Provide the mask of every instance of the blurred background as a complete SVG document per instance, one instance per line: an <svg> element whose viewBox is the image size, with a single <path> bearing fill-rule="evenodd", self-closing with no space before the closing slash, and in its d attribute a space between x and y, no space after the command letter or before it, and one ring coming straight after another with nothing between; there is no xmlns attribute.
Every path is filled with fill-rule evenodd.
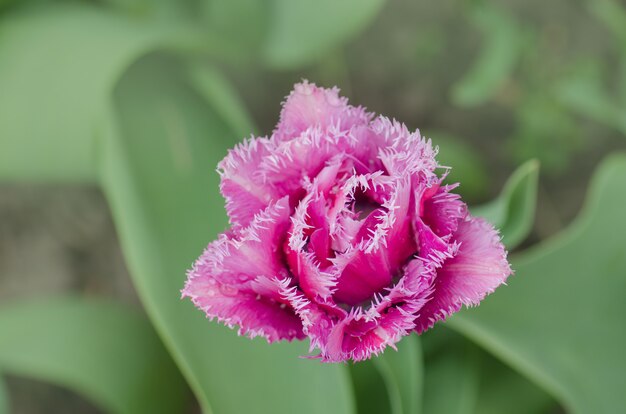
<svg viewBox="0 0 626 414"><path fill-rule="evenodd" d="M0 0L0 304L45 295L75 293L83 296L113 298L141 311L142 307L129 276L109 207L97 183L99 141L90 139L101 131L101 115L137 83L147 82L147 88L168 90L169 79L183 79L214 111L225 132L205 131L220 143L213 149L217 161L234 142L251 134L270 134L279 114L280 104L294 83L304 78L326 87L337 85L351 102L405 122L411 130L417 128L440 147L440 163L453 167L451 181L461 181L460 191L470 204L481 204L496 197L510 174L525 161L536 158L541 164L536 215L532 230L519 249L536 244L566 227L580 211L593 171L608 154L626 149L626 4L619 1L518 0L482 1L325 0L316 2L188 0L181 1L113 0L55 1L42 0ZM29 377L11 374L4 376L12 413L105 412L69 389ZM521 389L539 395L536 412L564 412L560 405L525 382ZM154 67L166 75L152 77L141 72ZM494 359L489 359L493 371L508 369ZM179 127L175 117L168 124L175 136ZM189 412L200 411L189 393ZM217 192L215 177L205 192ZM214 163L199 168L213 175ZM441 328L439 335L456 335Z"/></svg>

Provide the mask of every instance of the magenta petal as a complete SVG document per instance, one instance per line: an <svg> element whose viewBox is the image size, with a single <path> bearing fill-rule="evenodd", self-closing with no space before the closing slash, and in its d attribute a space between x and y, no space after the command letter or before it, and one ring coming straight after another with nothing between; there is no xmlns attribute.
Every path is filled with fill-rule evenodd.
<svg viewBox="0 0 626 414"><path fill-rule="evenodd" d="M434 171L438 164L435 158L436 152L430 140L423 139L418 131L410 132L405 125L394 120L379 115L371 124L373 135L370 139L380 141L378 157L390 175L399 176L407 174L420 175L423 181L430 181L437 178Z"/></svg>
<svg viewBox="0 0 626 414"><path fill-rule="evenodd" d="M286 260L293 275L303 292L311 299L321 298L326 299L333 293L337 275L321 270L327 268L330 263L327 258L330 250L330 243L327 225L325 221L324 199L321 194L311 192L300 202L291 219L292 223L289 233L288 243L284 247Z"/></svg>
<svg viewBox="0 0 626 414"><path fill-rule="evenodd" d="M421 306L422 302L410 300L401 307L392 307L386 310L384 314L374 319L369 318L361 313L350 315L334 326L328 337L327 341L321 345L322 353L321 357L324 362L338 362L348 360L359 361L367 359L382 352L388 346L394 347L397 342L414 328L415 315Z"/></svg>
<svg viewBox="0 0 626 414"><path fill-rule="evenodd" d="M204 311L209 318L217 318L230 326L239 325L241 334L264 336L269 341L301 337L301 324L299 319L291 308L280 302L280 293L265 281L271 277L288 278L288 272L282 261L280 252L275 250L274 245L280 244L289 225L289 211L287 198L283 198L260 213L256 215L249 227L230 235L223 235L216 241L210 244L189 272L187 282L183 291L183 297L190 297L195 305Z"/></svg>
<svg viewBox="0 0 626 414"><path fill-rule="evenodd" d="M416 331L421 332L430 328L438 321L459 310L462 305L468 306L477 305L484 297L492 292L505 281L512 271L506 258L507 254L498 234L491 224L480 218L470 218L459 223L458 229L452 237L459 245L458 251L455 256L446 260L438 271L435 280L433 298L424 306L416 323Z"/></svg>
<svg viewBox="0 0 626 414"><path fill-rule="evenodd" d="M258 170L263 158L269 155L271 143L266 138L253 138L237 145L218 165L218 171L221 176L220 190L226 201L226 209L231 222L234 226L245 227L250 223L255 215L263 210L276 198L277 194L271 187L265 184L259 174Z"/></svg>
<svg viewBox="0 0 626 414"><path fill-rule="evenodd" d="M343 131L357 125L366 125L372 117L361 108L356 108L349 105L347 99L339 96L339 88L324 89L319 87L305 80L301 83L295 85L294 89L288 97L281 112L280 121L274 134L279 141L291 139L298 136L311 126L318 126L324 128L336 126Z"/></svg>
<svg viewBox="0 0 626 414"><path fill-rule="evenodd" d="M291 268L299 283L299 287L306 293L307 297L315 300L317 298L326 299L331 296L335 288L337 275L321 270L319 264L315 262L314 254L301 252L290 252L288 260Z"/></svg>
<svg viewBox="0 0 626 414"><path fill-rule="evenodd" d="M311 349L318 348L323 362L360 361L379 353L413 331L421 332L464 305L473 305L506 280L511 271L497 233L487 222L469 217L465 203L452 191L457 185L442 185L449 167L440 167L435 158L437 150L429 140L397 121L367 113L364 108L350 106L335 88L325 90L305 81L297 85L284 102L279 121L270 138L253 138L235 147L218 166L231 229L209 245L191 269L183 293L210 318L217 318L230 326L238 325L240 334L264 336L269 341L309 337Z"/></svg>
<svg viewBox="0 0 626 414"><path fill-rule="evenodd" d="M460 195L449 192L459 185L451 185L439 187L437 184L435 193L431 196L426 195L421 201L421 215L425 223L439 236L444 238L451 235L457 230L458 222L466 217L468 213L466 204L461 199Z"/></svg>
<svg viewBox="0 0 626 414"><path fill-rule="evenodd" d="M238 334L253 337L260 336L266 338L269 343L284 339L304 339L301 322L292 309L284 304L266 298L249 290L238 291L237 289L222 284L208 285L206 281L197 283L185 290L185 295L191 298L195 306L204 311L209 319L217 318L221 322L230 327L239 326Z"/></svg>
<svg viewBox="0 0 626 414"><path fill-rule="evenodd" d="M356 245L335 260L341 272L334 297L337 301L351 305L355 305L367 300L384 288L389 286L393 278L399 274L403 264L415 251L415 245L411 233L411 225L409 217L410 209L410 177L406 177L395 179L390 196L384 202L381 208L374 210L364 221L355 239Z"/></svg>

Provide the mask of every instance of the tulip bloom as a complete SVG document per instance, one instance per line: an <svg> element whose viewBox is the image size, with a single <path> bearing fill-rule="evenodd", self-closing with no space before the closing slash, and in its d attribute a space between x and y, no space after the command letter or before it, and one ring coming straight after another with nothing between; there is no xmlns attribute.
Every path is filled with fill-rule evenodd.
<svg viewBox="0 0 626 414"><path fill-rule="evenodd" d="M421 333L464 306L476 305L511 275L506 252L495 229L488 222L471 216L460 196L452 192L458 184L444 185L447 167L440 167L435 158L437 149L417 131L411 133L405 125L352 106L333 89L324 89L305 82L296 85L284 104L277 127L269 138L253 138L236 146L218 166L231 229L209 245L190 271L182 294L208 315L231 327L238 326L240 335L265 337L269 342L309 338L312 351L319 348L319 357L326 362L367 359L414 331Z"/></svg>

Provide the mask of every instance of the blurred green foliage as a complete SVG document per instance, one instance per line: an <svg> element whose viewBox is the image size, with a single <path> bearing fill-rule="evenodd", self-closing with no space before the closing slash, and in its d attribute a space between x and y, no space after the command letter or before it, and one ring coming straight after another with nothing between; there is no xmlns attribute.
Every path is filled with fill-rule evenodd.
<svg viewBox="0 0 626 414"><path fill-rule="evenodd" d="M33 377L58 383L80 392L94 400L107 411L130 414L140 412L167 413L178 412L182 409L187 398L184 382L177 369L158 340L148 320L142 315L113 302L72 298L52 298L26 301L11 305L4 305L0 311L0 368L3 372Z"/></svg>
<svg viewBox="0 0 626 414"><path fill-rule="evenodd" d="M511 250L524 240L530 232L534 221L537 196L537 191L539 171L539 163L535 160L530 160L518 168L511 176L505 184L501 193L497 198L483 205L478 206L472 209L472 214L479 217L483 217L495 225L502 232L502 242Z"/></svg>
<svg viewBox="0 0 626 414"><path fill-rule="evenodd" d="M624 348L626 328L623 323L626 307L623 295L626 290L626 257L623 250L626 245L626 220L620 217L626 205L626 193L614 189L624 187L626 180L626 155L622 154L606 161L595 175L584 211L568 229L554 238L537 245L513 259L516 275L510 279L508 287L492 297L478 308L464 311L452 317L448 323L535 381L563 403L569 411L576 413L619 412L626 406L626 396L623 392L626 387Z"/></svg>
<svg viewBox="0 0 626 414"><path fill-rule="evenodd" d="M9 412L9 404L8 395L5 384L3 379L0 379L0 414L8 414Z"/></svg>
<svg viewBox="0 0 626 414"><path fill-rule="evenodd" d="M237 141L253 133L268 133L289 84L305 75L320 83L337 84L370 109L423 125L439 151L442 165L453 167L447 181L461 183L460 192L471 202L483 202L517 165L526 160L509 178L498 197L473 209L499 226L508 247L537 241L533 226L539 189L538 164L552 180L564 181L580 172L581 161L598 151L603 155L626 140L626 8L616 0L587 1L583 6L559 3L560 11L572 11L572 35L557 22L541 23L521 2L445 1L429 4L376 0L309 1L301 0L180 0L0 1L0 179L7 181L94 182L102 187L108 199L133 281L159 339L142 318L109 304L70 300L6 304L0 311L0 371L41 378L73 388L111 412L180 412L185 386L161 341L206 413L324 413L548 413L558 405L573 413L626 412L624 373L624 260L626 157L613 157L600 168L587 198L587 209L569 229L512 257L516 275L478 309L465 311L446 324L456 331L439 326L422 337L410 336L375 360L351 366L322 364L297 357L306 354L305 343L268 345L260 340L244 341L219 324L210 324L179 295L189 263L227 224L214 166ZM0 413L7 400L0 382ZM555 12L545 3L537 11ZM587 32L595 41L585 46ZM550 206L539 204L538 215Z"/></svg>

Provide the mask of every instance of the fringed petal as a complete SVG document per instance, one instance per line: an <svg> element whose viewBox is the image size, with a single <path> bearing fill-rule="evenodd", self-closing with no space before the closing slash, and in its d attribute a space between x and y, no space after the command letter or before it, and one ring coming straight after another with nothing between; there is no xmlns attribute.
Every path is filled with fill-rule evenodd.
<svg viewBox="0 0 626 414"><path fill-rule="evenodd" d="M477 305L487 295L491 293L500 285L504 283L512 271L506 258L507 254L498 234L491 224L480 218L468 218L460 223L453 237L458 246L458 251L451 257L446 259L437 270L437 274L434 283L434 290L433 297L425 306L416 322L416 331L421 332L430 328L438 321L459 310L462 305L469 306Z"/></svg>
<svg viewBox="0 0 626 414"><path fill-rule="evenodd" d="M265 138L252 138L237 145L234 149L230 150L227 156L219 163L218 168L221 178L220 190L226 201L226 210L232 225L238 227L245 227L250 223L256 214L264 210L273 200L277 199L278 195L272 187L265 184L258 171L263 158L271 153L271 142Z"/></svg>
<svg viewBox="0 0 626 414"><path fill-rule="evenodd" d="M310 350L319 349L318 358L325 362L361 361L379 353L413 331L421 332L464 305L475 305L511 274L505 251L494 228L483 220L471 218L463 201L452 191L457 185L442 185L449 167L440 167L435 158L437 149L417 131L412 132L403 124L382 116L375 118L363 108L350 106L336 88L324 89L304 81L286 98L277 127L270 138L252 138L235 147L217 167L232 229L211 243L189 272L183 293L210 318L216 318L230 326L238 325L240 334L265 337L269 341L310 338Z"/></svg>
<svg viewBox="0 0 626 414"><path fill-rule="evenodd" d="M347 99L339 96L339 88L324 89L319 87L305 80L301 83L297 84L284 103L279 122L274 134L278 141L290 140L298 136L311 126L318 126L324 129L333 125L342 130L346 130L358 125L367 125L372 116L362 108L349 106Z"/></svg>
<svg viewBox="0 0 626 414"><path fill-rule="evenodd" d="M347 251L334 260L340 274L337 289L334 296L337 301L351 305L356 305L367 300L384 288L389 286L393 278L399 275L402 265L415 253L416 249L411 232L411 222L410 218L411 206L410 175L394 179L390 196L383 202L381 207L372 211L364 221L354 240L355 244ZM379 175L368 178L375 182ZM369 189L365 181L361 186Z"/></svg>
<svg viewBox="0 0 626 414"><path fill-rule="evenodd" d="M291 308L281 301L278 290L273 291L266 281L272 277L287 279L289 274L281 258L281 252L274 247L281 244L289 224L289 211L287 198L283 198L255 216L250 226L235 233L221 235L218 240L210 244L188 273L188 279L182 293L184 297L190 297L195 305L204 311L209 318L217 318L229 326L240 325L239 333L254 336L263 336L269 341L298 338L302 336L300 321Z"/></svg>
<svg viewBox="0 0 626 414"><path fill-rule="evenodd" d="M420 202L420 215L426 224L440 237L448 239L457 229L459 221L465 219L468 213L467 206L461 199L460 195L449 192L459 186L458 184L442 186L437 185L432 188L435 191L433 195L426 194Z"/></svg>

